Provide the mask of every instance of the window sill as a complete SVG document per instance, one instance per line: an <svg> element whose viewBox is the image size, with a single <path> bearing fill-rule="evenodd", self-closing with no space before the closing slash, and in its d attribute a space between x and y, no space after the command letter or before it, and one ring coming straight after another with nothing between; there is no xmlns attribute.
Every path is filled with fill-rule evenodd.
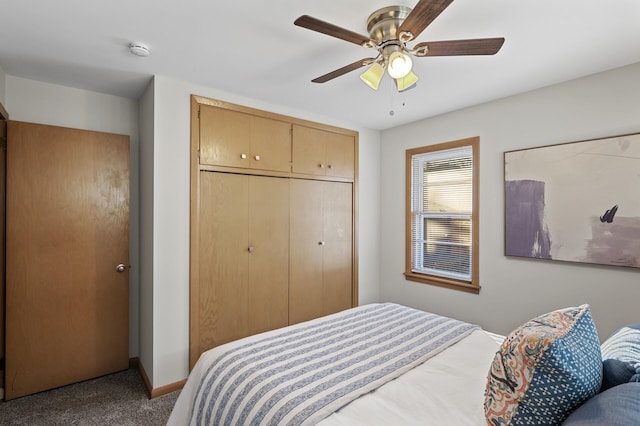
<svg viewBox="0 0 640 426"><path fill-rule="evenodd" d="M479 294L480 290L480 286L465 282L440 277L406 272L404 274L406 280L413 281L425 284L433 285L442 287L466 292L475 294Z"/></svg>

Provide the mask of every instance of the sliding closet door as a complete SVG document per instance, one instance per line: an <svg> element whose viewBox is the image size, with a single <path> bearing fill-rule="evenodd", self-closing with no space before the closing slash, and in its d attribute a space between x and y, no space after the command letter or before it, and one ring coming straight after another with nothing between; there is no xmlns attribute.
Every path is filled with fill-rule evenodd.
<svg viewBox="0 0 640 426"><path fill-rule="evenodd" d="M203 171L200 175L199 236L198 303L192 313L197 326L192 332L198 344L191 357L194 363L202 352L224 343L264 331L286 326L288 322L289 202L289 179Z"/></svg>
<svg viewBox="0 0 640 426"><path fill-rule="evenodd" d="M102 375L128 368L129 226L129 137L81 130L9 121L7 154L6 311L6 398L10 399Z"/></svg>
<svg viewBox="0 0 640 426"><path fill-rule="evenodd" d="M351 183L292 179L291 185L290 270L289 305L290 323L294 324L353 307L352 295L353 235L352 219L353 211Z"/></svg>

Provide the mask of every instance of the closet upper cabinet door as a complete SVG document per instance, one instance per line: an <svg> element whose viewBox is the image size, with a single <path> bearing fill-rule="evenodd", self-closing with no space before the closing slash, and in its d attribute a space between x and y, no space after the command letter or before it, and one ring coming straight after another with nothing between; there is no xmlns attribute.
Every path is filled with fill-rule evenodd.
<svg viewBox="0 0 640 426"><path fill-rule="evenodd" d="M354 178L354 172L355 148L354 150L355 141L353 136L335 133L330 133L326 139L327 176L332 176L350 178Z"/></svg>
<svg viewBox="0 0 640 426"><path fill-rule="evenodd" d="M205 105L201 105L200 110L200 163L204 164L248 168L250 153L250 117L246 114Z"/></svg>
<svg viewBox="0 0 640 426"><path fill-rule="evenodd" d="M292 172L297 173L321 176L349 178L354 178L355 138L352 136L325 130L298 125L293 125L293 153Z"/></svg>
<svg viewBox="0 0 640 426"><path fill-rule="evenodd" d="M316 129L293 124L293 153L292 172L297 173L324 176L326 167L326 151L325 142L326 132Z"/></svg>
<svg viewBox="0 0 640 426"><path fill-rule="evenodd" d="M252 168L285 172L290 172L291 160L291 124L284 122L266 118L254 116L250 116L250 126L251 154L250 163Z"/></svg>
<svg viewBox="0 0 640 426"><path fill-rule="evenodd" d="M200 163L209 165L289 172L291 159L291 132L289 123L226 109L205 105L200 105Z"/></svg>

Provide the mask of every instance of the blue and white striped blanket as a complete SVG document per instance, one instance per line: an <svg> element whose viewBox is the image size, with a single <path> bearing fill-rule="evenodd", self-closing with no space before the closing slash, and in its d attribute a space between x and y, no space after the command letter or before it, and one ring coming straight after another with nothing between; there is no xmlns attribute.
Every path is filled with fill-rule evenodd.
<svg viewBox="0 0 640 426"><path fill-rule="evenodd" d="M263 338L250 340L223 353L207 369L199 385L193 407L191 425L310 425L316 423L353 400L410 370L466 336L479 327L456 320L394 304L371 304L349 310L320 319L271 332Z"/></svg>

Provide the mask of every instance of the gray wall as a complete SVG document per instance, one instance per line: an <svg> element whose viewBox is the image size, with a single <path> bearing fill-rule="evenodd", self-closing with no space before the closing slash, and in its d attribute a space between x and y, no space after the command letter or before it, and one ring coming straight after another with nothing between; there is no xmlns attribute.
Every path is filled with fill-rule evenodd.
<svg viewBox="0 0 640 426"><path fill-rule="evenodd" d="M380 264L381 300L397 302L476 323L489 330L505 334L523 322L539 314L562 307L589 303L601 338L623 324L640 322L640 270L504 257L503 252L504 205L503 194L503 153L510 150L640 132L640 63L447 114L382 132L381 235L381 258L385 260ZM405 149L480 135L480 295L475 295L408 281L403 278L404 263Z"/></svg>

